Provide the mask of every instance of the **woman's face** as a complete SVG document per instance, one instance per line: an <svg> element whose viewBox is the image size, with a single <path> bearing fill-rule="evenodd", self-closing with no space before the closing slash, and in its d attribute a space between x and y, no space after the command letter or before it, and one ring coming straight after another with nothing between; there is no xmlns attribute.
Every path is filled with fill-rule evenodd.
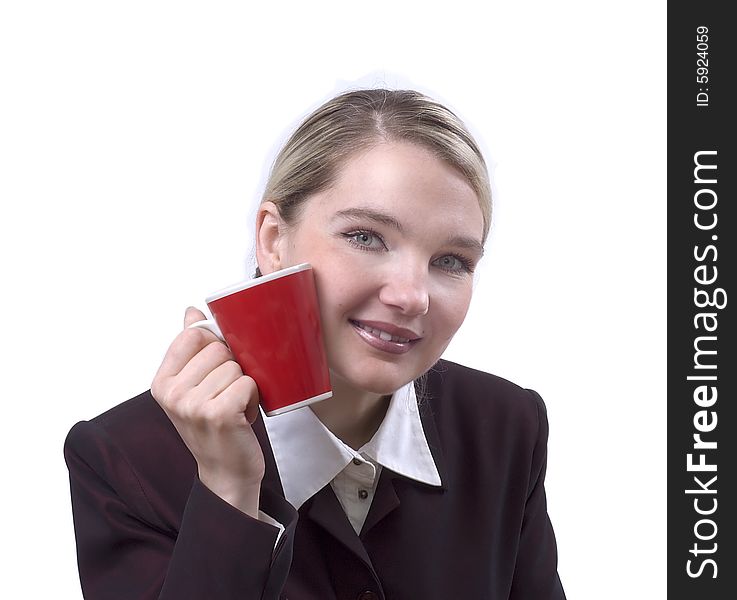
<svg viewBox="0 0 737 600"><path fill-rule="evenodd" d="M314 269L325 342L332 379L340 378L342 386L387 395L420 375L436 362L465 318L472 294L474 268L482 254L483 219L477 196L462 175L422 147L408 143L383 143L348 160L332 188L313 195L304 205L298 221L281 238L280 268L308 261Z"/></svg>

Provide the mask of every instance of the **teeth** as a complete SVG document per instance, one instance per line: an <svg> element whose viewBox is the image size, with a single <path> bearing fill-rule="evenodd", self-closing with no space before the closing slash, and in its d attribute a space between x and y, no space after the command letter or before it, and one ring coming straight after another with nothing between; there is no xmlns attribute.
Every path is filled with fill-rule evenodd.
<svg viewBox="0 0 737 600"><path fill-rule="evenodd" d="M404 338L397 336L393 336L385 331L367 326L360 323L357 323L358 326L368 332L386 341L391 341L401 343L405 343L409 342L409 338Z"/></svg>

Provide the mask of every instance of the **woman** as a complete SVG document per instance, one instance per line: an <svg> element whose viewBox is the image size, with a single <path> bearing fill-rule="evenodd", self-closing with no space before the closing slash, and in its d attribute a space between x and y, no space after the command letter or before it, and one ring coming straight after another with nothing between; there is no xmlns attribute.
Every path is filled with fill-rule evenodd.
<svg viewBox="0 0 737 600"><path fill-rule="evenodd" d="M256 383L239 369L225 345L208 332L187 327L205 316L192 307L185 312L185 328L170 346L149 391L71 430L65 449L70 474L82 588L87 598L400 599L560 599L565 597L557 574L555 541L546 510L544 487L547 433L545 408L540 396L504 380L439 359L464 319L471 299L474 268L481 258L490 223L490 191L485 163L473 139L453 112L414 91L364 90L340 95L313 112L290 138L275 161L256 219L257 276L305 261L313 265L333 391L332 398L276 418L261 417Z"/></svg>

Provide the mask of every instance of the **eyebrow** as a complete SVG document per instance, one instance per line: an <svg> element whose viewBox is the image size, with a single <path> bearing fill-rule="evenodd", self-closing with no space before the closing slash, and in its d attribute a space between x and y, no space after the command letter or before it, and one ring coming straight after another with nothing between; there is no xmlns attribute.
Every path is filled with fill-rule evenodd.
<svg viewBox="0 0 737 600"><path fill-rule="evenodd" d="M354 220L361 219L368 219L381 224L394 228L400 233L404 233L404 229L401 223L394 217L385 213L369 208L360 208L356 207L339 211L333 216L333 220L340 218L350 219Z"/></svg>
<svg viewBox="0 0 737 600"><path fill-rule="evenodd" d="M484 249L482 244L478 240L464 236L454 236L445 241L449 245L454 246L470 250L476 252L481 258L484 254Z"/></svg>
<svg viewBox="0 0 737 600"><path fill-rule="evenodd" d="M356 220L359 219L367 219L390 227L401 233L405 232L403 225L395 218L388 214L369 208L354 207L342 210L334 214L331 220L344 219ZM483 257L484 251L483 245L477 240L473 238L465 236L452 236L446 240L446 244L474 251Z"/></svg>

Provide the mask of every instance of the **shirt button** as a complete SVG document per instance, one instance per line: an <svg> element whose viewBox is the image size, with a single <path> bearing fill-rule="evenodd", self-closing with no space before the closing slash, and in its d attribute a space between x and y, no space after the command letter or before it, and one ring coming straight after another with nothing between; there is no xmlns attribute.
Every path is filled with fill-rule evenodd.
<svg viewBox="0 0 737 600"><path fill-rule="evenodd" d="M364 591L358 595L357 600L378 600L378 595L371 591Z"/></svg>
<svg viewBox="0 0 737 600"><path fill-rule="evenodd" d="M359 466L362 464L363 464L361 460L357 458L354 458L352 462L353 462L354 465Z"/></svg>
<svg viewBox="0 0 737 600"><path fill-rule="evenodd" d="M367 499L368 495L368 494L367 490L363 489L360 489L358 493L359 498L363 500ZM372 592L366 592L372 594L374 593Z"/></svg>

